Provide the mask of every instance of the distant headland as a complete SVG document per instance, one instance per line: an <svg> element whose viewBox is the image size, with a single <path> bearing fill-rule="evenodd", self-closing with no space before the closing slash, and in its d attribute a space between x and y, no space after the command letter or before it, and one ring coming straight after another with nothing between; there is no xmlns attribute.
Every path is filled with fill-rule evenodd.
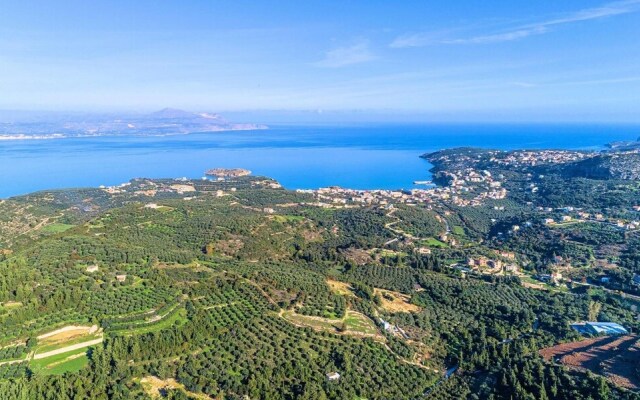
<svg viewBox="0 0 640 400"><path fill-rule="evenodd" d="M82 115L61 116L52 120L30 120L22 122L0 122L0 140L29 140L58 139L78 137L123 136L165 136L233 131L265 130L269 127L262 124L229 122L219 114L203 112L199 113L169 108L148 114Z"/></svg>
<svg viewBox="0 0 640 400"><path fill-rule="evenodd" d="M640 149L640 139L639 137L637 141L622 141L612 142L607 145L610 149L623 151L624 150L635 150Z"/></svg>

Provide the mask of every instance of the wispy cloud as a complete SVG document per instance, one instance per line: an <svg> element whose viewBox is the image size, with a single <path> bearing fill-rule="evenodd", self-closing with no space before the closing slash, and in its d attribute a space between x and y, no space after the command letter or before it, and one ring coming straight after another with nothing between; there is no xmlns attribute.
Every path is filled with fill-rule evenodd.
<svg viewBox="0 0 640 400"><path fill-rule="evenodd" d="M487 35L477 36L469 38L443 40L441 43L446 44L486 44L510 41L521 39L530 36L543 34L549 31L545 25L536 25L538 26L522 27L518 29L501 33Z"/></svg>
<svg viewBox="0 0 640 400"><path fill-rule="evenodd" d="M313 64L319 67L330 68L338 68L371 61L377 58L370 49L368 41L361 41L351 46L340 47L327 51L324 57L325 58Z"/></svg>
<svg viewBox="0 0 640 400"><path fill-rule="evenodd" d="M549 19L535 23L516 27L512 29L488 34L462 38L445 39L437 38L431 33L421 33L397 37L389 46L393 48L422 47L430 45L441 44L486 44L513 41L525 38L531 36L544 34L550 31L555 26L579 22L599 19L636 12L640 10L640 0L628 0L609 3L603 5L599 7L584 9L559 18Z"/></svg>

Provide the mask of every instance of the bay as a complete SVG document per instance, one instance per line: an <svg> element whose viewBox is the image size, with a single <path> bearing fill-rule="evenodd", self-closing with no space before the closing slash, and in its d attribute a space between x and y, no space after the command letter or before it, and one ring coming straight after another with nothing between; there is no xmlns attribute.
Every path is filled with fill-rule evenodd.
<svg viewBox="0 0 640 400"><path fill-rule="evenodd" d="M47 140L0 141L0 199L44 189L114 185L139 177L157 178L176 177L200 178L207 169L217 167L250 169L254 174L272 177L289 189L322 187L334 185L358 189L411 189L415 180L430 180L430 164L419 157L422 153L462 146L503 149L602 149L607 142L623 140L636 140L640 134L640 125L525 124L436 124L406 125L293 126L272 126L270 130L209 133L156 137L124 136L72 138Z"/></svg>

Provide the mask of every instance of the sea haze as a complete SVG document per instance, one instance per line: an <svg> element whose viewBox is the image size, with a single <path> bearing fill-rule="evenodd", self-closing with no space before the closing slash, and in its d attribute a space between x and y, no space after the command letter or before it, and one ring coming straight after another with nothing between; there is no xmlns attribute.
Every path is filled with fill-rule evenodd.
<svg viewBox="0 0 640 400"><path fill-rule="evenodd" d="M334 185L359 189L408 189L416 187L413 181L430 179L429 163L418 157L423 153L446 148L465 146L504 149L599 149L611 141L636 140L640 134L640 125L478 125L432 124L428 125L289 126L270 126L270 130L220 132L157 137L131 136L80 137L42 140L9 140L0 142L0 198L46 189L120 184L136 177L178 177L201 178L206 169L217 167L238 167L250 169L254 174L273 177L289 188L315 188Z"/></svg>

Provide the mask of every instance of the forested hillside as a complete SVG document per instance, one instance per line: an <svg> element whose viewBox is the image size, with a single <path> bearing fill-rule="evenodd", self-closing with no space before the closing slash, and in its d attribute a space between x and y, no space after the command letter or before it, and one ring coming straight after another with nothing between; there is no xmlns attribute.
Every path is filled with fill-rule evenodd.
<svg viewBox="0 0 640 400"><path fill-rule="evenodd" d="M122 187L45 192L3 201L0 245L0 399L142 399L162 397L173 399L426 399L464 398L519 399L639 398L632 386L616 384L605 372L593 374L546 361L538 353L543 348L583 338L570 324L595 319L616 322L634 330L639 328L634 285L627 284L620 293L603 287L534 283L534 277L547 270L556 258L594 264L588 270L571 272L597 277L596 261L604 250L620 246L618 271L637 271L636 239L598 226L544 226L535 208L522 203L518 194L472 206L441 201L418 205L328 204L318 202L312 194L287 191L268 178L241 177L223 181L135 180ZM469 266L469 259L490 260L478 268ZM518 265L516 270L496 267L496 263ZM568 241L557 241L558 229Z"/></svg>

